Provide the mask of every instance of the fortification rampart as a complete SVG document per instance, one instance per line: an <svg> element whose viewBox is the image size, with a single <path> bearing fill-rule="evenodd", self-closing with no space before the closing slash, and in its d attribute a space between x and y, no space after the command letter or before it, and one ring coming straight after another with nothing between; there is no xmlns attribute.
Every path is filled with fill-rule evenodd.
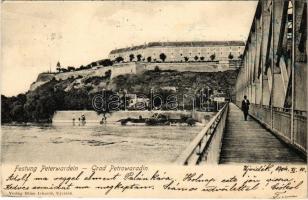
<svg viewBox="0 0 308 200"><path fill-rule="evenodd" d="M145 69L148 70L153 70L158 66L160 70L171 70L182 71L201 72L214 72L230 70L231 69L229 63L215 62L201 62L181 63L175 63L169 62L171 63L145 63Z"/></svg>
<svg viewBox="0 0 308 200"><path fill-rule="evenodd" d="M39 75L36 81L31 85L30 90L34 90L35 89L39 86L49 81L54 78L57 80L65 80L69 78L76 78L80 77L85 78L96 76L104 76L106 72L110 70L111 72L111 78L113 78L120 75L127 74L133 74L142 73L143 70L145 70L145 65L141 63L131 62L127 63L124 63L116 64L112 66L105 67L101 66L97 66L96 68L87 69L76 71L67 72L59 73L43 73Z"/></svg>
<svg viewBox="0 0 308 200"><path fill-rule="evenodd" d="M169 62L179 62L187 60L192 61L208 61L213 60L217 61L233 59L240 59L240 56L244 50L245 44L243 41L187 41L185 42L152 42L147 44L112 50L109 55L109 60L116 60L116 58L121 57L125 62L132 61L147 61L154 62L163 60ZM163 58L161 57L162 53L165 57Z"/></svg>
<svg viewBox="0 0 308 200"><path fill-rule="evenodd" d="M214 62L155 62L132 62L118 63L111 66L104 67L102 66L97 66L93 68L75 71L58 73L43 73L39 75L36 81L31 85L30 90L34 90L39 86L49 81L54 78L57 80L65 80L69 78L87 78L95 76L104 76L108 70L111 72L111 79L117 76L127 74L139 74L146 70L153 70L157 67L161 70L174 70L182 72L184 71L199 72L216 72L230 70L239 68L240 62L232 62L234 63L219 61Z"/></svg>

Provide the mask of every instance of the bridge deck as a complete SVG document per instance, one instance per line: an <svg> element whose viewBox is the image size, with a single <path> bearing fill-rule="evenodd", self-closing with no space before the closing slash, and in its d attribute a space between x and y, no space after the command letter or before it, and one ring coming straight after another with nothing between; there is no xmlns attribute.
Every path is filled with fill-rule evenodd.
<svg viewBox="0 0 308 200"><path fill-rule="evenodd" d="M244 118L241 110L234 104L230 103L229 112L227 118L227 122L225 131L222 143L222 147L220 157L220 163L255 163L280 162L299 163L306 162L296 152L291 149L285 144L278 139L271 133L263 127L256 121L250 117L249 117L248 121L244 121Z"/></svg>

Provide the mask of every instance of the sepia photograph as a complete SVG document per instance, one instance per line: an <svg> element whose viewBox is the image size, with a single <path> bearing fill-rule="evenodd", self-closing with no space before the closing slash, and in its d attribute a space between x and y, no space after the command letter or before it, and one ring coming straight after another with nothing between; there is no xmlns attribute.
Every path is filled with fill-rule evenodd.
<svg viewBox="0 0 308 200"><path fill-rule="evenodd" d="M244 175L250 171L284 171L282 166L306 166L307 159L307 2L303 0L262 0L256 1L1 1L1 162L3 166L11 166L12 175L4 178L5 182L27 181L38 170L27 165L39 166L39 172L56 170L44 164L65 165L64 171L72 171L80 165L91 164L93 173L89 179L93 178L95 171L115 170L118 165L139 165L138 181L148 166L165 165L169 168L190 166L219 167L246 166ZM302 186L307 188L307 182L294 183L289 178L286 185L273 185L270 190L284 191L271 198L295 197L287 194L284 190L294 190ZM17 192L24 187L4 184L1 190ZM157 180L172 180L156 171L153 177ZM293 172L303 172L298 177L307 178L306 167ZM28 178L13 173L31 171ZM133 185L134 189L155 188ZM29 196L40 196L36 193L22 193ZM61 197L61 193L45 193ZM177 182L173 180L164 189ZM250 165L260 165L249 170ZM84 176L84 171L74 179ZM256 185L249 190L255 190L260 185ZM235 190L233 186L227 189ZM8 193L14 196L18 193Z"/></svg>

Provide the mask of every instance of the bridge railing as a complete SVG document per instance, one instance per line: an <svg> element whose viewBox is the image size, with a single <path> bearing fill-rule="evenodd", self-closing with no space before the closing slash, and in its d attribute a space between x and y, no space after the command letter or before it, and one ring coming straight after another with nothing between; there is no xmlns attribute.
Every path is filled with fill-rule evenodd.
<svg viewBox="0 0 308 200"><path fill-rule="evenodd" d="M197 165L201 162L212 164L218 164L219 160L221 145L222 138L225 127L227 114L229 105L227 102L223 107L210 121L201 131L189 145L181 154L176 161L177 164L184 165Z"/></svg>
<svg viewBox="0 0 308 200"><path fill-rule="evenodd" d="M269 108L271 107L262 105L255 104L251 104L249 114L255 118L283 140L287 143L292 145L296 148L301 151L305 154L307 151L307 113L304 111L300 111L294 110L294 136L291 135L291 109L287 108L281 108L275 107ZM240 102L235 103L240 107ZM272 108L272 113L270 112Z"/></svg>

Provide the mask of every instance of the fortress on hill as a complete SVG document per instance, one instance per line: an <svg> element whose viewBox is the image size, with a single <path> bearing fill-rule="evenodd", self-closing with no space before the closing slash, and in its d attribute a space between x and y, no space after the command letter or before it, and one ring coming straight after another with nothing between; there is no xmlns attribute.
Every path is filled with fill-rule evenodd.
<svg viewBox="0 0 308 200"><path fill-rule="evenodd" d="M230 70L234 70L240 67L242 63L242 57L245 46L245 43L241 41L192 41L190 42L151 42L147 44L112 50L109 54L108 58L92 62L83 68L72 69L68 69L65 71L41 73L36 80L31 86L30 90L32 90L54 78L57 80L65 80L69 78L76 78L80 77L84 78L105 76L106 73L110 74L111 79L117 76L127 74L139 74L148 70L153 70L158 67L161 70L169 70L197 72L216 72ZM109 60L108 66L103 63Z"/></svg>
<svg viewBox="0 0 308 200"><path fill-rule="evenodd" d="M124 62L134 61L153 62L185 62L220 61L239 60L244 50L245 44L243 41L190 41L188 42L151 42L147 44L117 49L112 50L109 55L109 60L115 60L122 57Z"/></svg>

